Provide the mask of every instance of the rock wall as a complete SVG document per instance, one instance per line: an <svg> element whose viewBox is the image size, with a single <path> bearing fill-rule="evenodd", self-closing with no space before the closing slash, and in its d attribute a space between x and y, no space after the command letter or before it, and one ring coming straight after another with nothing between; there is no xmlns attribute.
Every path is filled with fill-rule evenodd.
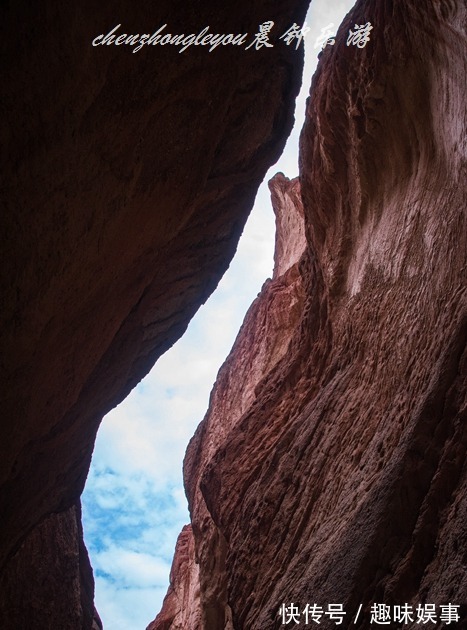
<svg viewBox="0 0 467 630"><path fill-rule="evenodd" d="M196 565L198 558L203 557L202 572L191 570L195 582L188 588L185 579L186 569L181 579L176 568L185 562L185 553L176 548L170 588L160 613L147 630L171 630L204 627L208 628L227 627L232 628L227 593L225 566L225 539L212 519L199 487L204 466L229 439L237 424L256 398L256 392L261 383L288 351L291 338L302 313L304 300L303 278L298 263L306 247L303 211L300 201L300 187L298 179L290 181L280 173L269 182L276 219L276 243L273 279L266 281L259 295L250 308L230 354L219 373L211 395L208 413L189 444L184 464L184 478L191 511L192 529L184 529L181 535L196 539L196 554L192 553L189 562L190 566ZM181 617L188 614L186 606L196 611L200 620L198 625L180 622ZM184 597L188 590L198 593L194 600Z"/></svg>
<svg viewBox="0 0 467 630"><path fill-rule="evenodd" d="M169 33L198 33L208 25L211 33L249 33L252 40L261 22L274 20L274 40L294 22L303 23L307 1L291 0L275 6L265 0L220 6L214 2L130 1L65 3L54 0L3 2L0 15L6 31L0 41L4 71L2 86L2 188L4 205L0 217L1 366L0 493L0 627L5 628L90 628L93 621L92 576L80 542L79 497L85 482L97 429L102 416L122 400L185 329L196 309L207 299L230 262L259 185L267 169L280 154L292 126L294 101L299 89L303 51L282 44L258 50L224 46L212 51L196 45L181 54L175 45L147 46L134 54L130 46L91 46L91 40L121 24L120 34L152 33L165 24ZM38 557L51 582L32 584L30 570ZM62 535L64 521L74 523L67 536ZM57 556L48 552L56 543L61 550ZM86 583L77 590L79 572ZM79 593L87 593L85 606Z"/></svg>
<svg viewBox="0 0 467 630"><path fill-rule="evenodd" d="M92 571L83 539L81 524L81 514L79 506L73 506L69 510L48 516L32 531L9 561L8 568L0 577L0 591L2 595L2 627L15 628L27 627L25 620L27 616L31 628L38 627L52 627L51 618L56 627L65 630L72 630L78 628L91 628L97 630L103 627L93 602L94 595Z"/></svg>
<svg viewBox="0 0 467 630"><path fill-rule="evenodd" d="M163 603L162 610L154 621L148 625L147 630L164 630L190 628L199 628L201 624L201 616L199 574L198 564L195 559L194 540L191 525L186 525L182 530L177 541L170 576L170 582L168 591Z"/></svg>
<svg viewBox="0 0 467 630"><path fill-rule="evenodd" d="M341 26L334 46L326 47L312 83L301 140L299 182L286 183L280 176L274 198L276 209L281 195L289 196L284 217L303 208L306 249L288 271L279 261L274 275L251 308L211 395L209 410L186 451L185 474L199 574L202 629L259 630L306 625L306 604L322 606L321 628L336 628L328 604L341 604L346 615L343 627L370 629L373 605L397 606L407 604L413 611L407 622L392 623L391 627L418 628L417 605L435 605L436 627L467 628L466 324L467 320L467 109L467 7L463 1L360 0ZM346 46L348 29L368 21L373 25L370 42L363 48ZM279 236L277 254L302 251L299 223L291 220L285 243ZM459 618L446 625L441 618L442 605L456 604ZM294 604L300 617L288 621L279 614L281 606ZM278 285L285 301L270 301Z"/></svg>

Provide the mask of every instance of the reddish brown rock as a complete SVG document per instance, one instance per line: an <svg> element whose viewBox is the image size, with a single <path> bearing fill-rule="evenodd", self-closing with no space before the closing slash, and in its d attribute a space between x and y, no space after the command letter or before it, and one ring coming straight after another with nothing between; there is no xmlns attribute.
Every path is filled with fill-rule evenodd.
<svg viewBox="0 0 467 630"><path fill-rule="evenodd" d="M467 238L466 221L467 181L466 42L467 8L463 1L360 1L342 26L335 45L324 50L314 79L301 138L300 177L307 247L299 262L268 284L252 307L230 355L219 374L207 414L189 446L184 466L199 572L203 629L261 630L281 627L280 604L315 605L343 604L348 627L371 628L371 605L435 604L439 628L442 604L459 604L459 618L450 627L467 628L467 529L466 408ZM282 279L284 296L295 281L301 295L291 310L271 303L271 288ZM370 43L363 49L345 46L348 29L369 21L373 26ZM299 252L292 220L288 244L278 242L277 252ZM320 628L337 627L324 613ZM404 628L419 628L416 612ZM290 325L280 326L283 313L290 313Z"/></svg>
<svg viewBox="0 0 467 630"><path fill-rule="evenodd" d="M9 586L0 593L1 628L63 628L63 617L48 606L49 590L44 586L44 615L34 618L41 587L33 588L17 567L26 566L36 544L48 535L52 546L62 516L76 506L86 478L97 427L103 415L122 400L183 332L196 309L207 299L230 262L259 185L268 167L278 158L292 125L293 102L299 88L302 52L283 44L260 50L223 46L211 52L195 46L181 54L174 45L146 47L134 55L128 46L91 46L92 39L121 23L121 33L152 33L166 22L171 33L197 33L208 24L212 33L255 33L263 20L275 21L275 38L295 21L303 21L307 2L294 0L274 6L264 0L253 4L242 0L233 10L210 2L171 2L65 3L54 0L22 1L3 4L1 16L6 31L0 42L4 71L2 86L2 190L5 202L0 217L1 366L0 505L0 572ZM69 625L83 617L83 628L91 627L92 607L86 612L70 612ZM45 554L41 562L54 575L54 559ZM23 616L10 623L6 611L21 609ZM62 593L56 596L77 601L77 593ZM62 589L76 588L71 576ZM75 554L78 540L72 540L69 553ZM86 586L92 600L92 578ZM60 573L50 579L58 585Z"/></svg>
<svg viewBox="0 0 467 630"><path fill-rule="evenodd" d="M193 529L197 545L197 554L207 562L200 580L198 572L190 567L190 575L194 581L189 588L186 583L187 568L183 557L176 550L172 571L171 585L161 611L150 630L223 627L224 622L230 627L230 610L227 602L224 567L225 559L224 555L225 541L213 522L198 487L203 469L199 462L209 461L228 440L237 423L256 398L256 390L273 368L287 353L291 337L303 310L304 290L298 262L306 246L303 215L300 199L300 188L298 179L290 181L279 173L270 183L273 205L276 216L276 233L275 266L272 280L266 281L260 294L250 308L229 357L220 370L210 400L209 411L189 445L185 462L185 484L189 498ZM187 606L198 613L200 602L203 616L198 625L181 620L188 617ZM184 529L181 535L184 541L192 535L191 529ZM185 593L196 592L196 598L192 603ZM181 565L182 575L177 575Z"/></svg>
<svg viewBox="0 0 467 630"><path fill-rule="evenodd" d="M177 541L170 576L170 585L160 613L154 621L148 625L147 630L173 630L187 628L199 628L201 624L200 614L201 610L199 603L199 586L198 565L195 560L194 541L191 526L187 525L182 530Z"/></svg>
<svg viewBox="0 0 467 630"><path fill-rule="evenodd" d="M88 627L97 630L103 627L93 603L94 594L92 572L82 535L80 506L74 506L67 511L48 516L33 530L10 560L8 568L0 577L0 591L2 595L2 627L20 628L27 627L24 619L30 619L30 627L52 627L50 619L54 620L55 627L65 630Z"/></svg>

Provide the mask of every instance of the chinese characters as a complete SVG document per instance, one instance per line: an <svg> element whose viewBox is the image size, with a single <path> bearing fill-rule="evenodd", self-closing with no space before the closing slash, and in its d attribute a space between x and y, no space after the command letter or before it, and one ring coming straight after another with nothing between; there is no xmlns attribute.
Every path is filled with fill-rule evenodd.
<svg viewBox="0 0 467 630"><path fill-rule="evenodd" d="M254 40L244 49L246 50L254 45L256 50L258 50L264 46L269 47L273 47L273 44L269 43L269 33L274 25L274 21L263 22L259 27L259 31L256 33Z"/></svg>
<svg viewBox="0 0 467 630"><path fill-rule="evenodd" d="M278 39L284 39L285 43L289 46L295 39L297 40L296 47L297 50L304 37L311 29L307 26L305 21L303 27L301 27L295 23Z"/></svg>
<svg viewBox="0 0 467 630"><path fill-rule="evenodd" d="M441 605L437 607L433 604L420 604L413 606L407 603L392 606L381 603L372 603L370 610L370 625L385 627L392 623L406 624L413 623L423 626L427 624L437 624L438 621L448 625L459 621L459 606L451 603ZM316 603L312 604L307 604L303 607L293 603L288 605L282 604L279 610L279 616L283 625L292 623L298 625L321 624L325 618L332 622L339 627L346 619L347 613L344 609L343 604L328 604L326 609ZM347 622L355 624L361 615L362 603L356 612L349 615Z"/></svg>
<svg viewBox="0 0 467 630"><path fill-rule="evenodd" d="M318 37L315 42L314 48L319 48L324 49L328 45L335 45L335 36L332 35L333 32L332 29L335 26L332 22L325 27L321 29L321 33Z"/></svg>
<svg viewBox="0 0 467 630"><path fill-rule="evenodd" d="M347 46L352 45L362 48L366 46L366 45L370 39L369 32L374 27L368 22L364 25L358 26L360 25L355 24L355 31L349 30L349 33L346 44Z"/></svg>
<svg viewBox="0 0 467 630"><path fill-rule="evenodd" d="M165 31L168 25L164 24L153 33L139 34L117 33L123 24L118 24L106 34L102 33L92 40L92 46L124 45L134 47L132 53L137 52L146 46L178 46L178 52L182 53L192 46L206 47L209 53L221 46L238 46L248 50L252 48L257 51L263 48L272 48L275 44L270 41L271 33L275 22L271 20L260 24L257 31L252 40L248 33L227 34L209 33L210 27L206 26L197 33L185 34L175 34ZM305 23L301 26L295 23L279 36L278 40L289 46L295 43L296 51L304 41L306 35L312 29ZM370 41L370 32L374 27L368 22L362 25L355 24L354 30L349 29L346 45L362 48ZM315 43L315 48L319 47L323 49L328 45L334 45L336 39L332 32L333 23L323 28Z"/></svg>
<svg viewBox="0 0 467 630"><path fill-rule="evenodd" d="M365 24L361 25L355 24L354 30L349 29L346 44L348 46L355 46L363 49L370 40L370 31L374 28L369 21ZM311 29L306 22L301 26L295 23L280 36L278 40L283 40L287 46L295 42L295 48L298 49L305 36ZM259 25L258 30L254 38L245 49L246 50L254 46L255 50L258 50L264 46L270 48L274 46L269 40L270 33L274 25L274 21L268 21ZM335 24L331 23L321 29L320 35L315 40L314 48L319 48L323 49L328 45L335 45L335 37L332 30Z"/></svg>

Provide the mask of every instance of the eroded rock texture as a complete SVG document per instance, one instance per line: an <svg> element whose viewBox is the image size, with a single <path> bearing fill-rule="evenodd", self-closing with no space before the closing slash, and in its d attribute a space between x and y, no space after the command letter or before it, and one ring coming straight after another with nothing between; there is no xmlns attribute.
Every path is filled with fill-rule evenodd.
<svg viewBox="0 0 467 630"><path fill-rule="evenodd" d="M465 1L360 1L343 23L334 46L325 48L312 84L301 141L300 185L279 178L274 201L292 188L295 209L303 209L307 244L304 254L287 270L279 262L275 274L249 312L233 350L219 374L207 414L189 446L185 461L185 479L199 571L203 629L261 630L282 627L279 606L293 602L302 610L308 604L342 604L347 615L344 627L369 628L371 604L435 604L439 628L441 604L460 604L459 619L450 626L466 628L467 603L466 334L467 247L466 228L467 135L466 94L467 58ZM369 21L373 26L370 43L364 48L346 47L348 29ZM277 251L299 253L297 223ZM320 628L338 627L328 616L322 615ZM415 614L403 628L419 629ZM360 617L352 623L361 604Z"/></svg>
<svg viewBox="0 0 467 630"><path fill-rule="evenodd" d="M299 89L302 51L283 44L261 50L222 46L212 52L195 46L181 54L175 45L146 47L134 55L129 46L91 46L91 40L121 23L120 33L152 33L167 23L166 33L198 33L207 25L212 33L257 33L259 23L273 19L275 39L294 22L303 22L307 1L235 3L235 8L213 2L104 2L22 1L2 4L1 17L5 30L0 42L4 71L2 86L2 186L0 291L2 296L1 324L0 547L0 572L5 586L0 594L1 628L90 628L93 616L92 604L83 606L77 588L81 528L77 524L62 537L63 520L77 514L98 425L103 415L120 401L184 331L191 316L212 291L231 260L258 186L266 171L280 153L292 125L294 99ZM31 585L27 565L56 542L64 550L57 555L41 554L42 572L49 574L51 582ZM69 556L70 576L61 582L62 554ZM92 595L90 571L83 569L86 583L80 592ZM52 582L62 589L51 597Z"/></svg>
<svg viewBox="0 0 467 630"><path fill-rule="evenodd" d="M171 585L161 612L148 630L224 627L224 619L232 628L225 579L225 557L226 543L211 517L202 493L198 491L205 462L211 460L219 449L227 443L240 420L256 398L256 388L287 353L292 335L300 319L304 303L303 279L298 263L306 247L303 211L300 200L300 187L298 179L290 181L281 174L269 182L276 216L276 236L274 279L266 281L260 294L250 308L229 357L220 370L212 393L208 412L189 445L185 462L185 483L190 503L193 531L196 542L196 554L191 555L190 566L199 557L203 558L201 573L191 570L195 583L188 588L185 581L186 569L181 579L177 577L177 566L184 564L184 554L179 554L177 545L172 572ZM193 610L199 610L199 626L179 622L188 603ZM187 600L185 594L190 590L200 594L193 600ZM182 531L182 535L193 537L191 529ZM172 614L173 624L164 625ZM178 597L172 594L178 590Z"/></svg>
<svg viewBox="0 0 467 630"><path fill-rule="evenodd" d="M170 585L160 613L154 621L148 625L147 630L171 630L187 628L201 628L201 614L199 580L199 566L195 559L194 541L191 526L187 524L182 530L177 541L170 576Z"/></svg>
<svg viewBox="0 0 467 630"><path fill-rule="evenodd" d="M88 627L92 619L92 630L97 630L103 626L93 604L94 594L92 572L82 535L80 509L73 506L69 510L46 517L29 535L8 564L8 570L3 572L0 578L0 590L2 594L2 627L21 628L26 627L25 620L26 611L31 621L31 627L52 627L50 620L52 610L55 627L68 629Z"/></svg>

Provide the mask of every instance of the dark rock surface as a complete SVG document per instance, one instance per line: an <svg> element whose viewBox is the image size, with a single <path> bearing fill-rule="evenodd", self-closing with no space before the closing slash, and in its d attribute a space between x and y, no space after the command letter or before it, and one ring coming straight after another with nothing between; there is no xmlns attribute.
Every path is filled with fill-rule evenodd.
<svg viewBox="0 0 467 630"><path fill-rule="evenodd" d="M301 139L300 182L307 247L295 268L303 294L291 330L268 330L268 342L283 338L287 350L258 372L254 363L265 337L255 335L252 314L265 309L270 322L277 316L266 289L251 310L213 390L209 410L189 446L185 462L185 483L189 500L199 573L202 613L206 630L261 630L281 627L280 606L293 603L298 606L342 604L347 616L343 627L370 629L372 604L409 605L414 610L410 623L391 623L391 627L418 628L416 606L434 603L438 622L428 627L467 628L467 471L466 464L467 184L467 7L464 1L361 0L341 27L335 45L324 50L313 82ZM373 27L370 44L361 49L346 45L348 29L370 21ZM441 623L441 605L458 604L459 620ZM319 627L327 629L338 627L324 614ZM295 249L292 229L288 249ZM352 622L361 604L358 622Z"/></svg>
<svg viewBox="0 0 467 630"><path fill-rule="evenodd" d="M67 511L50 515L37 525L23 542L17 552L10 560L7 571L3 572L0 578L0 591L2 595L2 627L20 628L27 627L26 620L30 628L41 627L54 627L66 630L78 628L101 628L102 626L93 604L94 597L92 571L82 537L80 508L73 506Z"/></svg>
<svg viewBox="0 0 467 630"><path fill-rule="evenodd" d="M2 628L89 628L93 586L90 571L84 589L77 591L80 527L74 524L68 539L60 533L78 503L86 478L97 428L103 415L122 400L185 329L192 315L211 293L230 262L259 185L268 167L278 158L292 125L294 100L299 88L302 51L283 45L248 51L225 45L211 52L195 46L181 54L174 45L146 47L134 54L129 46L90 46L95 37L122 23L121 33L152 33L167 22L169 33L197 33L208 24L212 33L255 33L264 20L274 20L276 36L304 18L308 2L299 0L280 3L240 1L231 6L209 2L70 2L21 0L2 4L1 17L4 32L0 41L4 74L2 82L2 211L0 216L1 368L0 503L0 572L5 586L0 594L0 624ZM39 548L47 551L41 555L42 570L49 572L51 583L32 586L22 568L35 561ZM62 580L62 553L55 559L48 552L56 539L73 566L68 580ZM63 585L57 612L48 603L52 585ZM43 615L31 618L28 614L38 610L43 597ZM86 604L80 611L80 592L86 592ZM70 600L68 623L62 617Z"/></svg>

